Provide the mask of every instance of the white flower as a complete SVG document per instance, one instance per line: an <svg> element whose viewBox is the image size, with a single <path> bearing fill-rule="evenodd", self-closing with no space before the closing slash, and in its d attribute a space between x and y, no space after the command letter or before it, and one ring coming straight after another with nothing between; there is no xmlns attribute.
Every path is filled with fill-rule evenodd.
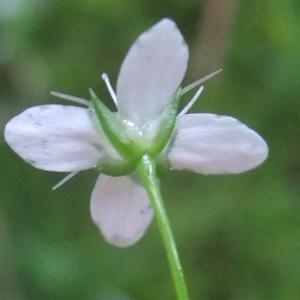
<svg viewBox="0 0 300 300"><path fill-rule="evenodd" d="M5 138L10 147L27 162L37 168L49 171L70 172L69 178L80 171L96 167L107 175L101 174L97 180L91 199L91 215L107 241L116 246L125 247L133 244L142 237L154 216L145 190L134 177L135 166L125 158L112 144L105 134L93 109L66 105L42 105L29 108L8 122L5 128ZM118 110L114 115L122 122L126 135L130 136L146 152L155 144L165 121L163 115L178 89L187 68L188 50L185 42L174 22L168 19L164 19L139 37L130 49L122 65L117 82L116 96L105 78ZM177 116L175 128L166 146L157 156L157 160L167 160L171 169L188 170L204 174L239 173L254 168L265 160L269 151L264 140L256 133L232 117L209 114L186 114L186 109ZM104 171L114 167L124 173L129 175L116 177ZM85 105L85 100L75 99ZM202 89L200 89L193 101L198 97Z"/></svg>

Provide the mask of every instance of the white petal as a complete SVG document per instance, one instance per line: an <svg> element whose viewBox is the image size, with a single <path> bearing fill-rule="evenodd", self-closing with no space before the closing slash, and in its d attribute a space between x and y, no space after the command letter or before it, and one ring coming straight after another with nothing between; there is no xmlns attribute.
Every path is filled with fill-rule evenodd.
<svg viewBox="0 0 300 300"><path fill-rule="evenodd" d="M175 134L174 141L168 156L172 169L185 170L190 170L198 173L209 174L215 174L238 173L254 168L263 162L266 158L268 154L268 147L265 141L255 132L234 118L226 116L220 116L212 114L187 114L179 117L177 121L177 131Z"/></svg>
<svg viewBox="0 0 300 300"><path fill-rule="evenodd" d="M188 58L188 49L182 36L175 23L168 19L163 19L139 37L130 49L121 67L117 83L117 97L119 112L122 117L134 123L138 126L142 126L153 118L160 115L181 83L186 70Z"/></svg>
<svg viewBox="0 0 300 300"><path fill-rule="evenodd" d="M104 237L109 243L119 247L127 247L137 242L142 237L149 225L153 217L153 213L146 192L143 187L128 176L118 177L111 177L103 175L100 175L93 191L91 201L91 215L94 222L98 226Z"/></svg>
<svg viewBox="0 0 300 300"><path fill-rule="evenodd" d="M92 123L89 109L81 108L82 107L59 105L42 105L29 108L9 121L5 128L5 139L11 148L26 161L37 168L50 171L69 172L81 170L90 168L96 165L100 158L102 149L101 140L101 136L95 129Z"/></svg>

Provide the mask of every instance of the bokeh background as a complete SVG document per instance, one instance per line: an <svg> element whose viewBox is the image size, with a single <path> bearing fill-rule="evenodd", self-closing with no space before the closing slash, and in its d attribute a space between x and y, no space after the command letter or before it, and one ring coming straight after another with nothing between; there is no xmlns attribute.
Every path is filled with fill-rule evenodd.
<svg viewBox="0 0 300 300"><path fill-rule="evenodd" d="M45 103L63 103L49 96L50 89L88 98L87 88L93 87L101 97L108 100L109 96L100 77L101 72L108 72L114 85L123 58L135 38L143 31L164 17L171 17L176 21L191 48L190 66L183 85L221 67L224 71L206 84L206 90L192 111L211 112L234 116L260 133L268 142L270 149L269 159L259 168L243 174L231 176L204 176L183 172L169 172L162 177L162 189L181 255L192 299L219 300L300 300L300 121L300 75L300 2L296 0L276 1L200 0L151 0L71 0L0 0L0 123L2 132L6 122L27 107ZM91 221L89 213L89 199L97 175L94 171L83 172L55 192L50 188L62 178L62 174L46 172L32 168L13 153L4 142L2 134L0 145L0 299L7 300L63 299L114 300L166 300L175 298L167 264L157 227L154 222L145 236L137 245L127 249L117 249L106 244Z"/></svg>

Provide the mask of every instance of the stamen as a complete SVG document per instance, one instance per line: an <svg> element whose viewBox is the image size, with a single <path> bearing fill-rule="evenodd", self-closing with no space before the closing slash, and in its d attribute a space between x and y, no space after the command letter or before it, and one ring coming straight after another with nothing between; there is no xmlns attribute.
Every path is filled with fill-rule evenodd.
<svg viewBox="0 0 300 300"><path fill-rule="evenodd" d="M52 190L55 190L60 187L65 183L71 179L72 178L80 172L78 171L74 171L70 173L61 180L54 186L53 185Z"/></svg>
<svg viewBox="0 0 300 300"><path fill-rule="evenodd" d="M222 71L222 69L220 69L218 70L213 72L192 83L187 86L181 90L181 95L182 95L188 92L194 88L200 85L206 81L210 79Z"/></svg>
<svg viewBox="0 0 300 300"><path fill-rule="evenodd" d="M53 96L66 100L89 107L89 101L83 98L78 97L69 95L62 93L54 91L52 91L49 93Z"/></svg>
<svg viewBox="0 0 300 300"><path fill-rule="evenodd" d="M182 110L178 115L179 116L183 115L183 114L187 113L194 104L199 97L202 92L204 88L202 85L197 91L190 101L189 102Z"/></svg>
<svg viewBox="0 0 300 300"><path fill-rule="evenodd" d="M108 75L105 73L104 72L101 76L105 83L110 95L116 106L117 106L117 98L116 94L111 85L110 82Z"/></svg>

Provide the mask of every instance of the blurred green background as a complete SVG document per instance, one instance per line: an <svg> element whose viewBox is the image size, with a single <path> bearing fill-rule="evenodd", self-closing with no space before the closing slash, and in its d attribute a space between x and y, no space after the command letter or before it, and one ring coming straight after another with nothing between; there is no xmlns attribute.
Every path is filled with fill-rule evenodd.
<svg viewBox="0 0 300 300"><path fill-rule="evenodd" d="M88 97L87 89L92 86L102 98L110 99L100 76L101 72L107 72L115 84L120 65L129 47L138 35L163 17L175 19L191 50L189 69L183 85L221 67L225 70L206 84L206 90L192 111L210 112L234 116L260 133L270 145L269 159L256 170L233 176L204 176L183 172L169 172L162 177L162 190L178 244L192 300L221 300L300 300L300 100L300 2L296 0L239 1L235 0L218 1L146 0L72 0L0 0L0 124L2 129L10 118L29 106L60 101L49 96L49 90L56 90L83 97ZM62 174L46 172L32 168L13 153L4 142L2 134L0 149L0 299L7 300L63 299L114 300L166 300L175 298L163 248L155 222L142 240L133 247L126 249L113 248L104 242L89 217L89 200L97 174L92 171L82 173L54 193L50 188L62 178Z"/></svg>

